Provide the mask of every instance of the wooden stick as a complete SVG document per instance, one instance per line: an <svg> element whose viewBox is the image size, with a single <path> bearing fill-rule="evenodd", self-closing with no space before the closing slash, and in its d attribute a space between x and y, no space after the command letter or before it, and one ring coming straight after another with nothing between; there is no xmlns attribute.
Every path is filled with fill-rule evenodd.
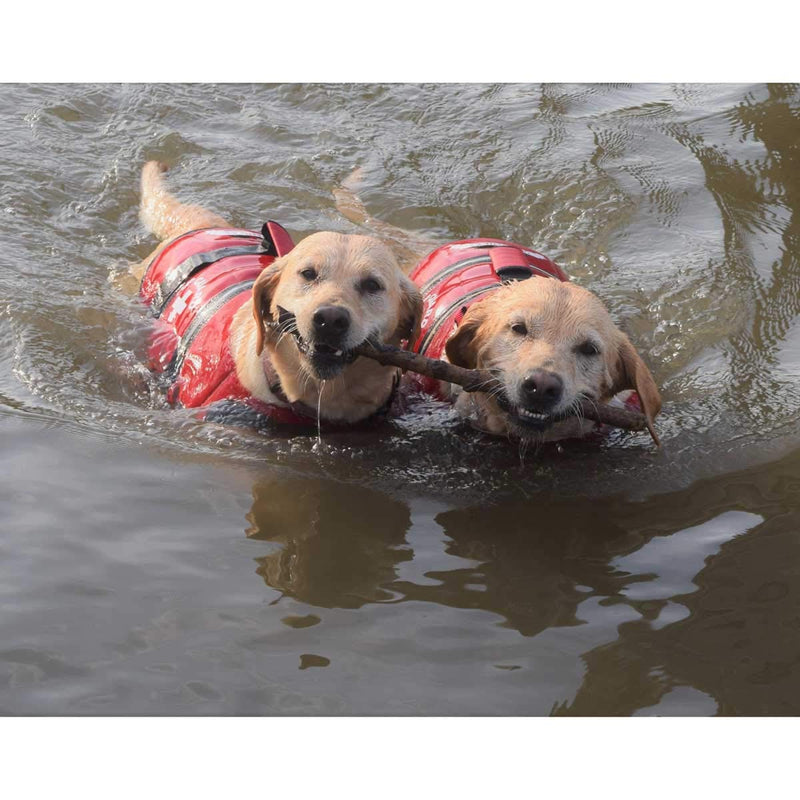
<svg viewBox="0 0 800 800"><path fill-rule="evenodd" d="M467 392L490 392L500 387L499 382L489 371L463 368L444 361L435 359L387 345L364 343L353 350L359 355L372 359L385 366L393 366L420 374L434 379L446 381L460 386ZM596 403L588 399L583 399L574 413L599 423L633 431L649 430L656 444L660 446L658 438L643 414L627 409Z"/></svg>

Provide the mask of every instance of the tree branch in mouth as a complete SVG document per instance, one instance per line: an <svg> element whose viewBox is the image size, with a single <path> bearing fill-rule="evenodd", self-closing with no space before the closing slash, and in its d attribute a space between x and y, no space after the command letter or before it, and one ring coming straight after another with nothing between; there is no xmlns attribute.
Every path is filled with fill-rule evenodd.
<svg viewBox="0 0 800 800"><path fill-rule="evenodd" d="M449 382L460 386L467 392L489 392L502 391L502 385L492 373L486 370L468 369L454 365L448 362L431 358L370 340L353 349L353 353L372 359L385 366L393 366L438 380ZM587 398L582 398L564 415L560 415L559 419L578 416L603 424L632 431L648 430L657 446L660 446L660 441L651 423L643 414L629 409L616 407Z"/></svg>

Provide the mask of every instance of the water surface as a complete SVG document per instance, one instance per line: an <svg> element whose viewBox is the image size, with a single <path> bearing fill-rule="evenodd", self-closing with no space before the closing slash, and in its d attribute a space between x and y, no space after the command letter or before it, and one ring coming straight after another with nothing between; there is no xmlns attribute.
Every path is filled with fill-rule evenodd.
<svg viewBox="0 0 800 800"><path fill-rule="evenodd" d="M0 432L0 713L15 714L800 714L800 499L798 212L800 208L800 88L792 85L222 86L0 86ZM170 184L181 198L209 206L245 228L276 218L298 238L320 229L356 232L336 211L330 189L358 164L365 169L364 199L373 214L442 242L476 235L512 239L542 250L602 299L648 360L664 395L660 453L641 435L614 433L605 440L527 452L463 429L446 408L423 409L378 431L288 438L202 423L165 405L143 368L148 323L137 302L119 291L113 278L155 245L137 219L138 171L149 157L170 163Z"/></svg>

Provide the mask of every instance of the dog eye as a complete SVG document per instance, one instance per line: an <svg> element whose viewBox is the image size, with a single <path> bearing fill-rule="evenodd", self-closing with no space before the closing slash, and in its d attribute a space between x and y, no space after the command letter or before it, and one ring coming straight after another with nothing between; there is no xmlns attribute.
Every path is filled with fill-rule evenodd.
<svg viewBox="0 0 800 800"><path fill-rule="evenodd" d="M379 292L383 289L382 285L376 279L369 277L361 281L358 287L359 291L364 293L373 294Z"/></svg>
<svg viewBox="0 0 800 800"><path fill-rule="evenodd" d="M310 282L314 280L318 277L318 272L313 268L309 267L300 271L301 277Z"/></svg>
<svg viewBox="0 0 800 800"><path fill-rule="evenodd" d="M598 355L600 351L596 344L590 340L586 340L578 345L574 350L578 353L585 356L591 356Z"/></svg>
<svg viewBox="0 0 800 800"><path fill-rule="evenodd" d="M518 322L511 325L511 329L513 333L520 335L527 335L528 330L525 324L520 322Z"/></svg>

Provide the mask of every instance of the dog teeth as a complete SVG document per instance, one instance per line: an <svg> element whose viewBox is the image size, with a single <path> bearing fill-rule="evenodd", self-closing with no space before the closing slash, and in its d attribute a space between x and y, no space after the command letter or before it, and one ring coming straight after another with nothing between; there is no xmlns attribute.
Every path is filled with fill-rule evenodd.
<svg viewBox="0 0 800 800"><path fill-rule="evenodd" d="M521 416L537 420L542 420L547 419L549 415L545 413L540 413L529 411L525 409L519 409L519 414Z"/></svg>
<svg viewBox="0 0 800 800"><path fill-rule="evenodd" d="M343 355L343 351L341 350L336 350L334 354L336 357Z"/></svg>

